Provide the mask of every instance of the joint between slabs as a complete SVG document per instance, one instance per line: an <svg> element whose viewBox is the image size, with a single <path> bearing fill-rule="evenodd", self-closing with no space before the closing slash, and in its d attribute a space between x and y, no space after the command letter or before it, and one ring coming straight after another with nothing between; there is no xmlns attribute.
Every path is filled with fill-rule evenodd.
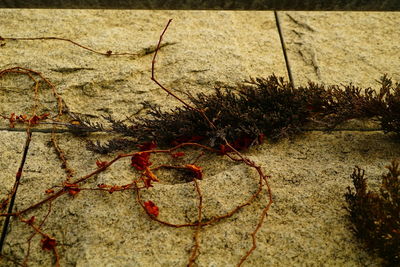
<svg viewBox="0 0 400 267"><path fill-rule="evenodd" d="M279 36L282 50L284 58L287 71L290 83L291 83L293 88L295 88L294 80L293 78L291 69L288 56L287 55L286 47L284 38L283 34L279 17L278 13L275 9L274 11L275 21Z"/></svg>

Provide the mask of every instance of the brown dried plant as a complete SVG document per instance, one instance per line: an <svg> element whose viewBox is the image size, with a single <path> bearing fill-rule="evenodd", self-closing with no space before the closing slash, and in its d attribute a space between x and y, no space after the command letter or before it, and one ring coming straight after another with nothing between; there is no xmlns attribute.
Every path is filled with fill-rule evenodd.
<svg viewBox="0 0 400 267"><path fill-rule="evenodd" d="M391 165L387 166L389 172L383 175L379 192L368 191L367 180L364 176L364 171L357 166L351 176L355 188L355 192L348 186L348 193L345 194L348 204L348 208L351 220L354 225L354 230L358 238L365 242L369 249L379 254L384 260L385 266L399 266L400 262L400 175L399 162L393 160Z"/></svg>

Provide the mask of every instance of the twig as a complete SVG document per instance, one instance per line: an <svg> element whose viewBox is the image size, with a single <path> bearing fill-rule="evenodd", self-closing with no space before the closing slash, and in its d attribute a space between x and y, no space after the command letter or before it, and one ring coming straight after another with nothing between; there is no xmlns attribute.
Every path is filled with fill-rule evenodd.
<svg viewBox="0 0 400 267"><path fill-rule="evenodd" d="M192 252L189 259L188 267L194 266L193 265L198 255L199 246L200 246L199 242L200 237L199 237L202 225L201 223L202 217L202 197L203 199L201 192L197 179L194 178L193 180L197 194L199 199L198 210L198 221L196 229L194 235L194 244L192 250Z"/></svg>
<svg viewBox="0 0 400 267"><path fill-rule="evenodd" d="M237 266L241 266L243 263L251 254L256 248L257 247L256 242L256 235L259 230L263 224L264 220L266 217L270 207L273 203L272 198L272 193L266 177L264 175L263 180L264 180L266 185L269 198L268 202L264 209L263 210L258 223L255 229L252 233L251 235L252 239L252 246L240 260Z"/></svg>
<svg viewBox="0 0 400 267"><path fill-rule="evenodd" d="M241 208L245 206L250 204L262 190L262 182L264 178L267 183L266 177L263 173L260 166L258 166L252 161L246 158L238 151L224 138L223 139L225 143L240 159L235 159L231 157L231 159L244 162L247 165L251 167L256 169L260 176L259 188L255 194L251 197L249 201L239 206L230 213L223 216L219 216L208 222L214 221L212 222L231 216ZM155 75L155 62L158 51L164 35L172 20L170 19L164 29L160 36L159 40L152 62L152 75L151 79L162 89L186 106L188 108L197 111L208 123L211 128L217 130L217 128L214 124L206 115L204 111L191 106L184 101L156 80ZM249 256L256 247L255 242L255 235L263 223L263 219L261 219L256 229L252 234L253 242L253 246L239 263L240 266L244 260ZM269 208L272 203L272 199L271 190L267 182L268 191L270 195L270 200L263 212L265 217L265 215L269 209ZM198 242L192 252L189 262L189 267L194 261L195 255L198 248ZM198 223L197 228L203 226L203 223ZM140 196L138 191L137 195L140 200ZM152 219L158 220L152 215ZM139 202L144 208L143 204L139 201ZM293 81L291 81L292 85L293 87ZM201 215L201 211L199 211L200 215Z"/></svg>
<svg viewBox="0 0 400 267"><path fill-rule="evenodd" d="M188 108L196 111L206 120L211 127L211 128L216 129L215 125L212 122L206 115L203 110L200 110L192 106L172 92L172 91L163 86L155 77L155 68L156 58L161 45L162 39L172 20L173 19L170 19L164 29L160 36L152 61L152 73L151 80L155 82L160 88L167 92L167 94L172 96Z"/></svg>
<svg viewBox="0 0 400 267"><path fill-rule="evenodd" d="M67 175L67 177L66 181L69 182L70 180L74 175L75 171L68 166L68 163L64 152L59 146L55 138L55 134L56 133L52 132L51 141L58 157L62 162L62 166L61 164L62 169L64 169Z"/></svg>
<svg viewBox="0 0 400 267"><path fill-rule="evenodd" d="M56 37L25 37L27 38L21 37L0 37L0 40L20 40L24 41L39 40L55 40L68 42L83 49L87 50L96 54L98 54L106 56L127 56L125 55L132 56L136 56L139 54L137 53L130 53L126 52L122 53L116 53L109 50L106 52L100 52L71 40L66 38Z"/></svg>
<svg viewBox="0 0 400 267"><path fill-rule="evenodd" d="M19 67L12 67L14 68L5 69L0 71L0 77L1 77L6 74L11 73L17 73L27 75L30 79L34 81L35 85L35 99L37 99L38 87L39 83L38 82L33 76L32 74L38 75L46 84L50 86L51 89L53 94L56 97L57 101L58 111L58 115L61 115L63 110L63 102L61 97L56 91L54 84L50 82L47 78L42 75L42 73L26 68L20 67Z"/></svg>
<svg viewBox="0 0 400 267"><path fill-rule="evenodd" d="M32 238L38 233L35 230L30 237L29 237L27 241L28 241L28 245L27 252L25 256L24 260L22 264L25 266L27 266L28 259L29 259L31 243ZM40 229L44 224L48 217L51 212L51 202L49 202L49 206L47 214L45 216L42 221L39 225L38 228Z"/></svg>

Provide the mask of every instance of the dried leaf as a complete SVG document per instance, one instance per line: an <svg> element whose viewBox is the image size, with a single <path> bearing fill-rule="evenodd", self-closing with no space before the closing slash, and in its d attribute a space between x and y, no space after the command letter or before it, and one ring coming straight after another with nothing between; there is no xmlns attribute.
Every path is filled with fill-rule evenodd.
<svg viewBox="0 0 400 267"><path fill-rule="evenodd" d="M185 167L193 173L196 179L202 180L203 175L201 167L195 165L189 164L188 163Z"/></svg>
<svg viewBox="0 0 400 267"><path fill-rule="evenodd" d="M149 162L150 157L150 153L146 152L138 152L134 154L131 159L131 165L137 170L144 170L153 163Z"/></svg>
<svg viewBox="0 0 400 267"><path fill-rule="evenodd" d="M52 238L51 238L48 236L47 236L41 240L42 245L42 249L45 250L53 250L57 244L56 240Z"/></svg>
<svg viewBox="0 0 400 267"><path fill-rule="evenodd" d="M155 216L156 218L159 214L159 208L151 201L148 201L144 202L144 205L146 210L149 214Z"/></svg>

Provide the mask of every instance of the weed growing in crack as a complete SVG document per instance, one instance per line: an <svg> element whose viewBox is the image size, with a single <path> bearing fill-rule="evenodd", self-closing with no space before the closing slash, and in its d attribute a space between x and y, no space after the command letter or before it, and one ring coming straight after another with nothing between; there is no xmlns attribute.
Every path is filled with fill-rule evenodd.
<svg viewBox="0 0 400 267"><path fill-rule="evenodd" d="M358 238L365 242L369 249L378 253L384 260L385 266L398 266L400 263L400 175L399 162L392 161L391 165L387 166L389 173L382 175L382 181L379 192L368 191L367 180L364 176L364 171L357 166L351 176L355 188L355 192L348 186L348 192L345 196L348 203L348 208L351 220L354 225L354 230Z"/></svg>
<svg viewBox="0 0 400 267"><path fill-rule="evenodd" d="M146 118L130 119L126 122L107 117L107 121L111 123L112 130L122 136L103 144L88 141L87 148L92 151L105 154L126 147L127 145L155 140L161 145L168 146L182 142L199 142L225 151L225 139L236 149L242 150L254 145L260 144L265 138L272 142L282 138L301 133L303 128L308 124L312 123L323 126L326 130L334 129L339 124L352 119L372 118L379 121L382 129L386 132L400 133L400 83L395 84L385 75L380 79L381 87L379 91L368 88L364 90L353 85L341 86L325 86L311 83L307 86L294 88L282 78L273 75L267 78L260 78L249 80L235 87L218 87L212 95L203 94L189 95L190 106L184 105L168 112L161 111L160 107L147 103L142 104L149 110ZM204 120L204 116L211 118L212 124L216 127L211 127L209 121Z"/></svg>

